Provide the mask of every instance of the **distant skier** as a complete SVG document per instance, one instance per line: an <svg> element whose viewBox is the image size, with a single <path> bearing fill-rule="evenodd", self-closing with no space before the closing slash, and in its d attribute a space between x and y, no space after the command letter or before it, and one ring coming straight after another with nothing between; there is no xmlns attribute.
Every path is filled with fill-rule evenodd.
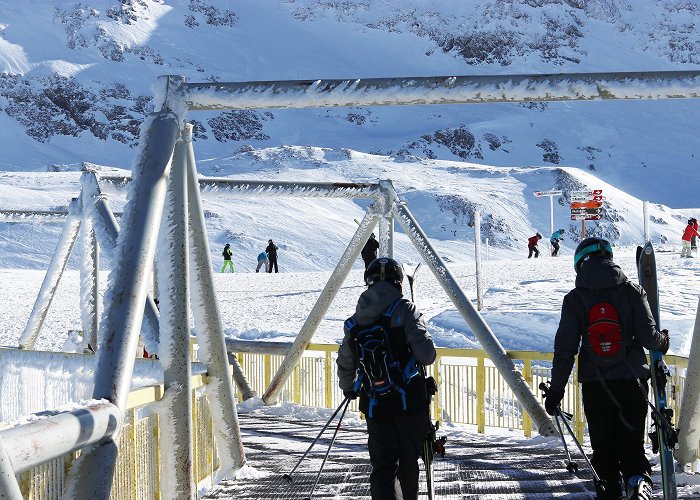
<svg viewBox="0 0 700 500"><path fill-rule="evenodd" d="M278 247L274 244L272 239L268 239L268 245L265 250L268 256L269 264L267 270L268 273L272 273L274 267L275 273L278 273L277 254Z"/></svg>
<svg viewBox="0 0 700 500"><path fill-rule="evenodd" d="M528 255L528 259L534 255L535 259L539 257L539 250L537 247L539 240L542 239L542 235L538 232L536 234L528 239L528 248L529 252Z"/></svg>
<svg viewBox="0 0 700 500"><path fill-rule="evenodd" d="M356 384L361 381L362 385L359 391L360 409L366 416L368 435L368 448L372 470L370 477L371 499L376 500L396 500L395 481L398 476L403 500L416 500L418 496L419 467L417 463L429 428L428 395L426 380L420 373L418 365L431 365L436 357L436 351L421 314L414 304L403 297L401 285L404 276L401 264L393 259L380 258L370 263L364 275L367 288L360 296L354 315L345 322L345 335L338 353L337 366L339 385L346 397L353 399L357 397ZM386 362L388 352L401 366L388 368ZM390 338L388 345L380 340ZM373 349L363 349L371 343Z"/></svg>
<svg viewBox="0 0 700 500"><path fill-rule="evenodd" d="M578 245L575 253L576 287L564 297L559 326L555 336L550 388L545 403L546 412L553 416L563 397L575 359L578 353L578 379L582 388L582 399L593 450L592 464L601 478L606 482L605 490L596 485L597 499L618 499L622 496L621 472L630 499L651 499L651 469L644 450L650 372L644 348L665 352L669 349L668 331L657 331L644 289L629 281L619 266L612 261L613 252L609 242L598 238L587 238Z"/></svg>
<svg viewBox="0 0 700 500"><path fill-rule="evenodd" d="M560 229L552 234L550 238L550 242L553 248L551 255L556 257L560 248L559 241L563 241L563 235L566 231L564 229Z"/></svg>
<svg viewBox="0 0 700 500"><path fill-rule="evenodd" d="M361 256L364 262L365 270L368 268L369 264L377 258L377 254L379 247L379 242L375 239L375 235L373 232L366 243L361 252Z"/></svg>
<svg viewBox="0 0 700 500"><path fill-rule="evenodd" d="M235 270L231 259L232 255L232 251L229 244L227 243L224 248L222 254L224 258L224 263L221 272L224 273L227 267L230 267L232 274Z"/></svg>
<svg viewBox="0 0 700 500"><path fill-rule="evenodd" d="M691 239L700 235L696 226L698 222L693 218L689 219L682 237L682 246L681 257L693 258L691 251L692 243Z"/></svg>
<svg viewBox="0 0 700 500"><path fill-rule="evenodd" d="M257 256L257 260L256 273L258 273L263 264L265 269L264 272L268 272L269 261L268 256L266 252L262 252Z"/></svg>

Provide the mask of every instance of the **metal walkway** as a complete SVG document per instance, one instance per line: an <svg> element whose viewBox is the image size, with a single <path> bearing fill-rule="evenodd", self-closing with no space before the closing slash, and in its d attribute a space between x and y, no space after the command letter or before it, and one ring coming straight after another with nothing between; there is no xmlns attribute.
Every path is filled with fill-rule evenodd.
<svg viewBox="0 0 700 500"><path fill-rule="evenodd" d="M475 499L492 500L565 498L570 499L593 499L590 475L581 461L578 478L568 473L563 466L563 451L542 446L541 441L519 446L500 445L498 436L479 436L472 441L453 437L448 434L447 454L444 459L437 457L434 465L436 498L443 500ZM308 497L336 424L331 425L294 474L293 484L287 484L282 478L294 465L321 429L323 422L287 420L278 417L241 414L239 420L249 462L264 477L222 482L204 498L213 499L302 499ZM364 428L341 428L313 497L315 499L370 499L368 478L370 469ZM427 498L423 473L421 469L421 499Z"/></svg>

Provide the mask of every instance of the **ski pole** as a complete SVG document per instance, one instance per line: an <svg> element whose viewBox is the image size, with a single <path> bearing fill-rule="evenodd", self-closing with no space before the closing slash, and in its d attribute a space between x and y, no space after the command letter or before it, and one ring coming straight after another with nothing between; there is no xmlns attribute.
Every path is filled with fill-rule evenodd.
<svg viewBox="0 0 700 500"><path fill-rule="evenodd" d="M583 457L591 471L595 482L604 491L606 483L599 476L587 456L569 424L568 420L563 416L560 408L557 408L557 412L564 423L579 451Z"/></svg>
<svg viewBox="0 0 700 500"><path fill-rule="evenodd" d="M310 500L316 488L323 470L331 449L333 445L335 440L342 421L348 407L350 403L350 399L346 398L344 402L345 404L342 412L340 416L331 440L323 460L320 468L318 472L313 486L309 493L309 495L302 500Z"/></svg>
<svg viewBox="0 0 700 500"><path fill-rule="evenodd" d="M565 437L562 431L561 425L559 420L559 416L560 412L556 412L555 415L555 422L562 440L562 443L567 457L567 461L566 468L570 473L574 473L578 471L578 467L576 463L572 460L571 455L568 449L568 446L566 442Z"/></svg>
<svg viewBox="0 0 700 500"><path fill-rule="evenodd" d="M292 475L319 439L344 405L347 409L346 403L349 403L349 399L345 398L340 404L330 418L325 424L321 430L301 457L293 468L289 473L283 475L283 479L288 483L293 483Z"/></svg>

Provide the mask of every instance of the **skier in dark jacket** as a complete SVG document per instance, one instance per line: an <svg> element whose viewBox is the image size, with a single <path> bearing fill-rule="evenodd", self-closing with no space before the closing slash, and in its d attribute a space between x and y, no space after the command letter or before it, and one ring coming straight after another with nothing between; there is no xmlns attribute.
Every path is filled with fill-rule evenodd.
<svg viewBox="0 0 700 500"><path fill-rule="evenodd" d="M274 244L272 239L268 239L268 245L265 250L268 256L269 264L267 270L268 273L272 273L274 266L274 272L278 274L277 253L278 247Z"/></svg>
<svg viewBox="0 0 700 500"><path fill-rule="evenodd" d="M574 259L576 273L576 287L564 297L559 326L555 336L551 386L545 401L545 409L552 416L562 400L574 362L574 357L578 354L578 379L582 387L582 397L593 453L592 463L602 480L606 481L605 492L596 484L597 499L619 499L622 493L621 472L631 498L651 498L651 468L644 451L645 423L647 412L649 368L643 347L665 353L669 347L668 331L658 332L643 288L629 281L619 266L612 261L613 251L608 241L597 238L587 238L578 245ZM595 306L586 312L591 296L613 297L609 300L618 312L624 346L624 358L616 359L609 365L602 364L595 352L594 341L581 336L590 337L588 318Z"/></svg>
<svg viewBox="0 0 700 500"><path fill-rule="evenodd" d="M361 252L361 256L364 262L365 266L365 270L368 268L369 264L377 258L377 254L379 247L379 242L375 239L375 235L373 232L366 243Z"/></svg>
<svg viewBox="0 0 700 500"><path fill-rule="evenodd" d="M540 239L542 239L542 235L538 232L536 234L528 239L528 248L529 252L528 254L528 258L531 258L534 253L535 258L539 258L539 251L537 245Z"/></svg>
<svg viewBox="0 0 700 500"><path fill-rule="evenodd" d="M236 272L231 259L232 257L232 251L230 246L231 245L227 243L224 248L222 252L224 259L224 263L221 270L222 273L225 272L226 268L230 266L231 272Z"/></svg>
<svg viewBox="0 0 700 500"><path fill-rule="evenodd" d="M371 401L365 388L360 389L360 410L367 416L368 447L372 469L370 477L371 496L373 500L395 500L395 482L398 477L404 500L416 500L418 496L419 459L429 426L428 399L425 380L420 374L410 379L405 391L405 408L401 396L396 393L386 394ZM393 259L379 258L371 263L365 273L365 279L368 289L361 294L357 304L355 313L345 324L345 336L338 353L337 366L340 387L347 398L356 398L355 385L361 374L355 338L347 326L354 324L371 326L376 324L384 312L395 306L389 321L391 337L412 354L418 364L424 366L434 363L436 351L421 314L413 303L403 298L401 284L403 280L402 266Z"/></svg>

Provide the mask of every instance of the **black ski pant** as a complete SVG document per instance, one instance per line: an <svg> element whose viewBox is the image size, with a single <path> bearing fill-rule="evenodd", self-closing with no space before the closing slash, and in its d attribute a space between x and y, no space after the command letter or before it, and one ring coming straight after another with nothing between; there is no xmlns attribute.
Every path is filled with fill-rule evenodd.
<svg viewBox="0 0 700 500"><path fill-rule="evenodd" d="M278 274L278 270L277 257L272 255L269 255L269 262L267 272L272 274L273 270L273 266L274 268L274 272Z"/></svg>
<svg viewBox="0 0 700 500"><path fill-rule="evenodd" d="M531 258L534 252L535 259L539 257L539 250L534 246L530 246L528 247L529 251L528 258Z"/></svg>
<svg viewBox="0 0 700 500"><path fill-rule="evenodd" d="M365 269L366 271L371 262L377 258L374 256L364 256L363 254L362 258L364 263Z"/></svg>
<svg viewBox="0 0 700 500"><path fill-rule="evenodd" d="M427 434L428 414L404 414L367 418L368 440L368 447L372 469L370 477L370 487L372 500L396 500L395 481L398 478L404 500L417 500L419 488L418 484L419 474L418 460L421 455L423 444Z"/></svg>
<svg viewBox="0 0 700 500"><path fill-rule="evenodd" d="M598 491L597 499L602 500L613 499L618 500L622 492L622 485L620 481L620 472L626 485L631 475L651 475L651 468L645 454L644 445L646 427L645 422L647 411L648 383L643 380L641 389L637 380L618 379L601 382L587 382L582 384L582 397L585 414L587 419L590 439L593 450L592 464L601 478L607 482L605 492Z"/></svg>
<svg viewBox="0 0 700 500"><path fill-rule="evenodd" d="M560 248L559 242L557 241L553 241L552 244L553 250L551 255L553 256L557 256Z"/></svg>

